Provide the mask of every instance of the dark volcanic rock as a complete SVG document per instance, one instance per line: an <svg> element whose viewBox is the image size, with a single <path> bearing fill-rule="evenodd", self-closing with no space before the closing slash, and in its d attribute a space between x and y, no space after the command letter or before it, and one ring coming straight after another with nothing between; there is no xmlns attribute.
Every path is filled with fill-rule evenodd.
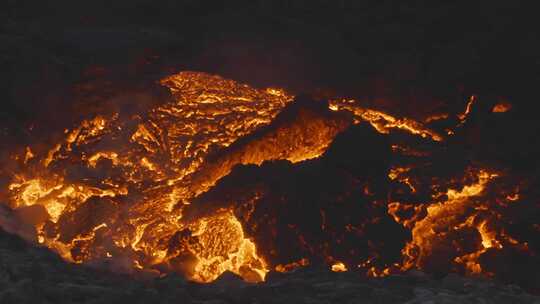
<svg viewBox="0 0 540 304"><path fill-rule="evenodd" d="M220 180L212 189L196 198L194 202L183 211L184 218L196 218L223 208L233 208L249 235L253 237L258 245L258 251L273 265L290 263L303 258L308 258L312 264L322 263L332 257L349 265L357 265L368 258L371 250L382 253L376 262L392 264L400 258L400 251L407 237L403 227L393 221L382 203L385 199L389 182L387 174L390 158L390 147L386 137L379 134L368 123L349 127L335 138L322 157L293 164L287 161L266 162L259 166L237 166L231 173ZM291 141L300 141L299 136L291 136Z"/></svg>
<svg viewBox="0 0 540 304"><path fill-rule="evenodd" d="M160 279L143 280L137 279L137 275L130 277L96 271L84 267L67 264L54 254L47 250L29 245L19 238L0 231L0 304L37 303L63 304L68 303L222 303L429 303L540 303L540 297L530 295L514 285L504 286L492 281L461 277L454 274L440 280L425 278L418 279L418 274L395 276L380 279L366 278L354 272L335 273L319 268L307 268L280 275L270 274L267 282L258 284L249 284L242 281L235 275L227 274L210 284L199 284L188 282L174 273Z"/></svg>

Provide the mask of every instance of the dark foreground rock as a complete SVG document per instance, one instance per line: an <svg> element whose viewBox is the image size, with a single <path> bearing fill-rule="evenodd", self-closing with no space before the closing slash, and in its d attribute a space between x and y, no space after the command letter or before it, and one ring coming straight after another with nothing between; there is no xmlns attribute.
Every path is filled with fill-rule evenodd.
<svg viewBox="0 0 540 304"><path fill-rule="evenodd" d="M54 254L46 249L33 247L20 239L0 231L0 304L49 303L59 304L66 303L200 303L212 304L225 303L540 303L540 297L531 295L516 286L505 286L492 281L462 277L451 274L442 279L435 279L416 271L407 274L379 279L364 278L355 273L335 273L322 269L301 269L289 274L270 273L264 284L247 284L232 274L226 274L212 284L198 284L186 281L181 277L173 274L160 279L135 279L141 275L126 276L100 272L84 267L67 264Z"/></svg>

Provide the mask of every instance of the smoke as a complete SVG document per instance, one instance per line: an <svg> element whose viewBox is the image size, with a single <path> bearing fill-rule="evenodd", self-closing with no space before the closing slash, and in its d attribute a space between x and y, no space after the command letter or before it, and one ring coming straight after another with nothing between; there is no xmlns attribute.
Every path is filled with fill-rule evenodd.
<svg viewBox="0 0 540 304"><path fill-rule="evenodd" d="M30 223L26 222L19 217L16 212L2 204L0 204L0 228L9 233L18 235L22 238L31 243L37 243L36 232L34 226ZM24 214L22 218L25 218Z"/></svg>

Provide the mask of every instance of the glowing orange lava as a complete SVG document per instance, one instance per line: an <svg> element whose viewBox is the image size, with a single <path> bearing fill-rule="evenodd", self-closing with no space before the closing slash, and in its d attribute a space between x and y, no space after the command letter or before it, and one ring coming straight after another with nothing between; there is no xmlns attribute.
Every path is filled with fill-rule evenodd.
<svg viewBox="0 0 540 304"><path fill-rule="evenodd" d="M260 165L267 161L285 160L291 163L307 162L323 155L339 133L354 124L369 123L380 134L403 134L438 148L453 131L447 128L445 136L428 127L430 122L449 119L449 114L432 115L422 122L363 107L359 101L350 99L331 99L322 111L308 105L295 108L294 96L278 88L257 89L218 76L195 72L183 72L165 78L159 82L170 90L171 100L146 112L126 118L119 113L92 117L66 130L61 140L43 150L40 142L13 156L20 169L12 174L9 186L3 190L9 206L32 231L10 229L33 242L49 247L69 262L105 265L115 271L160 274L164 272L181 272L194 281L211 282L228 270L251 282L262 282L269 271L288 272L310 264L310 260L299 255L281 264L267 262L268 253L248 235L240 215L230 208L222 208L209 215L189 219L185 208L232 171L236 165ZM410 200L377 200L394 226L410 231L410 240L402 251L403 262L374 267L371 259L353 264L345 259L336 260L327 256L326 262L333 272L348 271L352 264L377 277L413 268L428 269L433 266L433 260L449 260L453 267L470 274L486 273L479 257L489 251L501 250L507 244L522 248L526 247L495 224L499 217L490 204L518 204L521 197L515 187L494 198L487 196L489 186L504 173L470 165L460 178L434 178L426 183L415 170L421 165L401 164L388 166L389 170L382 175L391 186L401 184L399 195ZM392 153L404 159L412 159L425 167L429 166L429 152L402 141L391 145ZM477 100L473 95L462 114L457 115L459 126L464 125ZM509 111L512 105L500 103L491 110L497 113ZM373 194L368 187L355 185L367 197ZM466 234L473 244L464 247L461 236ZM324 231L327 215L321 211ZM358 228L347 225L349 232Z"/></svg>

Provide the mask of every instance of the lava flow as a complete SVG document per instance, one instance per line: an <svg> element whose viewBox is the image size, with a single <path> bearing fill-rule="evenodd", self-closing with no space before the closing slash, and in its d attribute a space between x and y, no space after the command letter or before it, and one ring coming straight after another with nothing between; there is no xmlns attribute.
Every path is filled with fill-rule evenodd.
<svg viewBox="0 0 540 304"><path fill-rule="evenodd" d="M216 76L194 72L180 72L159 82L170 90L170 101L142 113L127 116L120 112L89 118L65 131L60 141L45 149L43 142L12 153L8 187L2 191L7 200L0 217L2 227L31 241L51 248L69 262L86 264L126 273L145 272L160 275L178 271L197 282L211 282L228 270L251 282L262 282L269 271L286 272L313 264L323 264L333 271L359 271L372 276L382 276L414 268L433 273L459 272L464 274L493 276L512 281L517 273L499 264L518 258L533 264L537 262L537 244L529 244L538 232L537 218L519 222L534 206L527 194L533 186L509 168L474 158L459 145L474 127L473 113L477 99L472 96L463 112L445 113L426 118L423 122L364 107L361 101L349 99L318 101L293 96L278 88L258 89ZM512 113L511 104L496 104L488 114L500 117Z"/></svg>

